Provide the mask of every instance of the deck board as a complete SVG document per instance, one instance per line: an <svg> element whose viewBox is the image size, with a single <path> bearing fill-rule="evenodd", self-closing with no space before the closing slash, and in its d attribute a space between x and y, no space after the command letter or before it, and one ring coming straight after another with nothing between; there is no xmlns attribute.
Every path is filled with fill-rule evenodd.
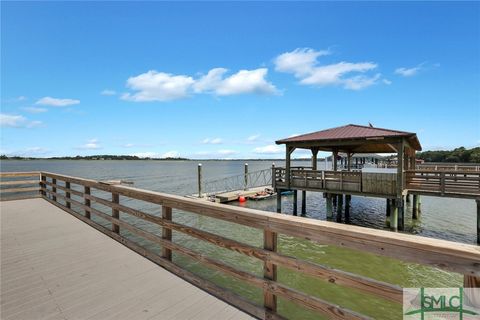
<svg viewBox="0 0 480 320"><path fill-rule="evenodd" d="M252 319L250 316L181 279L42 199L34 199L0 202L1 234L1 319L182 319L213 319L222 314L222 319Z"/></svg>

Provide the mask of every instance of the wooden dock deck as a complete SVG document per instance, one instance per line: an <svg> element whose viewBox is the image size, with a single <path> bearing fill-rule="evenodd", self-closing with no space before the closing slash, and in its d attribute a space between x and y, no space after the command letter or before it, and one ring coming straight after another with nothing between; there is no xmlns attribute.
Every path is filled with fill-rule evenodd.
<svg viewBox="0 0 480 320"><path fill-rule="evenodd" d="M252 319L249 315L220 300L153 263L106 235L83 223L71 215L41 198L33 199L1 202L1 319L187 319Z"/></svg>

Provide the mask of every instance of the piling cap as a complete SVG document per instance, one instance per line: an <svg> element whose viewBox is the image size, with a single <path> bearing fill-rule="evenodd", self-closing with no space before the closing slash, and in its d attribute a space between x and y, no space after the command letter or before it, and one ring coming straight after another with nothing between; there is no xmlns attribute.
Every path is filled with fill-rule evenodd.
<svg viewBox="0 0 480 320"><path fill-rule="evenodd" d="M201 162L200 164L199 162L198 166L202 166Z"/></svg>

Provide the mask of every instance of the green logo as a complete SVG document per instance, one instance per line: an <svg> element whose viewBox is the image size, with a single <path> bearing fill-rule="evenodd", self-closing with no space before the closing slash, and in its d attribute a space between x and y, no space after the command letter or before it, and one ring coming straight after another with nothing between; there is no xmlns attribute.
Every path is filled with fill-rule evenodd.
<svg viewBox="0 0 480 320"><path fill-rule="evenodd" d="M433 319L440 318L466 320L469 319L480 319L480 313L478 301L474 301L480 297L478 288L461 288L426 288L404 289L404 319Z"/></svg>

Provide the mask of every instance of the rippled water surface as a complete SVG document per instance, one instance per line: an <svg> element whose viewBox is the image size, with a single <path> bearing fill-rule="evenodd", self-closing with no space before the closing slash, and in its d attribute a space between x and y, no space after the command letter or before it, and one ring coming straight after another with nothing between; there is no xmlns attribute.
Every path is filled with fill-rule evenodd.
<svg viewBox="0 0 480 320"><path fill-rule="evenodd" d="M133 181L135 187L181 195L190 194L196 191L197 162L191 161L88 161L36 160L32 161L1 161L1 171L30 171L41 170L99 180L120 179ZM307 241L285 236L279 236L279 252L325 265L406 287L448 287L461 285L462 276L414 264L337 247L317 244ZM475 201L468 200L422 197L422 214L419 220L411 221L411 204L407 204L405 232L430 237L472 244L476 242L475 225L476 218ZM401 319L401 306L379 298L361 293L280 268L278 273L279 281L302 291L378 319ZM174 210L174 220L192 226L256 246L261 247L263 233L259 230L189 213ZM236 267L263 276L261 261L174 232L174 241ZM385 199L352 197L350 224L385 230ZM174 254L174 260L190 270L259 303L263 297L261 291L214 270L210 270L187 258ZM215 179L243 173L243 161L203 161L203 179ZM326 215L324 200L321 193L307 192L307 218L324 220ZM319 319L314 315L280 299L279 309L284 315L299 319ZM270 211L276 211L276 199L249 201L243 204L235 203L231 204ZM140 209L157 215L161 213L161 207L140 201L121 199L122 204ZM160 235L158 226L121 213L121 218L141 228ZM161 249L158 245L134 236L125 230L121 230L122 234L157 252ZM249 161L249 171L269 168L273 164L269 161ZM282 196L282 214L292 214L292 196ZM108 212L108 208L96 204L97 209ZM107 221L96 218L99 223L109 226ZM96 196L109 197L106 193L98 192ZM308 162L297 162L292 165L308 165ZM298 197L300 209L301 192ZM277 162L278 167L284 163Z"/></svg>

